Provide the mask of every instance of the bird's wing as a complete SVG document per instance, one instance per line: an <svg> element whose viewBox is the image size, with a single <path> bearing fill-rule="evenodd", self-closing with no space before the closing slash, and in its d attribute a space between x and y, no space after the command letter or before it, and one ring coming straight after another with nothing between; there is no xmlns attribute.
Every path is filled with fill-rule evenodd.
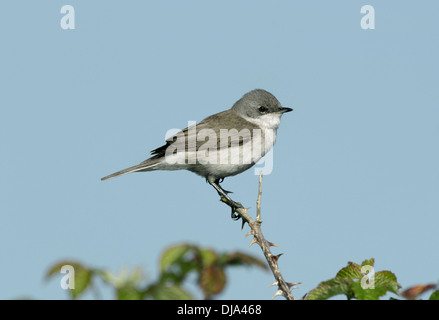
<svg viewBox="0 0 439 320"><path fill-rule="evenodd" d="M166 144L158 148L151 151L152 159L164 157L168 148L172 145L172 150L184 150L187 152L196 152L204 143L216 143L216 148L235 146L240 146L250 141L255 133L254 129L259 129L256 125L242 118L233 110L230 109L210 116L198 123L182 130L166 140ZM209 141L216 138L216 141Z"/></svg>

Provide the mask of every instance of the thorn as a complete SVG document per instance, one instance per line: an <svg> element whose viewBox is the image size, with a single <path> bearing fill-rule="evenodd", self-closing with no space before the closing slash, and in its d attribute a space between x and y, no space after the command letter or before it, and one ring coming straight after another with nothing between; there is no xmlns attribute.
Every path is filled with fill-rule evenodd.
<svg viewBox="0 0 439 320"><path fill-rule="evenodd" d="M293 288L291 287L301 284L301 282L285 282L289 288ZM277 286L280 284L278 283L280 282L276 281L270 285L269 286L269 287L273 286Z"/></svg>
<svg viewBox="0 0 439 320"><path fill-rule="evenodd" d="M249 247L253 245L254 243L258 243L257 239L256 238L255 236L250 243L249 246Z"/></svg>
<svg viewBox="0 0 439 320"><path fill-rule="evenodd" d="M243 230L244 226L247 221L246 220L242 218L242 222L241 231ZM248 233L246 236L247 238Z"/></svg>
<svg viewBox="0 0 439 320"><path fill-rule="evenodd" d="M285 293L281 290L280 290L276 291L277 292L273 295L272 299L276 297L277 296L285 296Z"/></svg>
<svg viewBox="0 0 439 320"><path fill-rule="evenodd" d="M252 230L250 230L245 236L245 238L250 235L254 235L254 231Z"/></svg>
<svg viewBox="0 0 439 320"><path fill-rule="evenodd" d="M286 282L286 283L288 286L290 288L297 285L301 284L301 282L289 282L291 283Z"/></svg>
<svg viewBox="0 0 439 320"><path fill-rule="evenodd" d="M272 255L271 258L276 264L277 262L279 258L279 257L283 255L283 253L277 255L276 256Z"/></svg>
<svg viewBox="0 0 439 320"><path fill-rule="evenodd" d="M269 245L270 246L280 247L276 244L268 241L267 242Z"/></svg>

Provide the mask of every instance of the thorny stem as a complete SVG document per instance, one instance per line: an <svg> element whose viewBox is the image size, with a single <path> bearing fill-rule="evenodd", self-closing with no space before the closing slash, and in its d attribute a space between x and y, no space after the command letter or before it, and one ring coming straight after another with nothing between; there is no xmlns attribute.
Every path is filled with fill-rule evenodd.
<svg viewBox="0 0 439 320"><path fill-rule="evenodd" d="M278 286L278 290L274 296L281 295L290 300L295 300L295 298L291 292L291 287L299 283L289 283L285 281L279 269L278 260L282 254L276 255L276 256L271 253L270 246L277 246L277 245L266 240L261 230L261 226L262 222L261 217L261 211L260 206L262 190L262 171L259 178L259 188L257 202L257 215L255 220L247 213L247 209L243 208L235 208L235 211L240 215L243 220L243 227L246 221L251 229L247 235L253 235L254 237L250 244L257 243L261 248L276 281L272 284ZM229 205L226 201L222 201Z"/></svg>

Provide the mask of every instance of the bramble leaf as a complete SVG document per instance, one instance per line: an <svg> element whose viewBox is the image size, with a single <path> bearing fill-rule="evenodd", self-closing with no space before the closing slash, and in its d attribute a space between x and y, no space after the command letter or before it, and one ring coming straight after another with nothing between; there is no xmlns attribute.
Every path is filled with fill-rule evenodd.
<svg viewBox="0 0 439 320"><path fill-rule="evenodd" d="M348 299L369 300L377 300L389 292L397 294L400 286L397 282L396 276L390 271L382 271L375 273L374 266L374 259L364 260L361 265L351 262L337 273L335 278L322 282L314 290L310 291L306 297L307 300L316 300L327 299L337 295L344 294Z"/></svg>

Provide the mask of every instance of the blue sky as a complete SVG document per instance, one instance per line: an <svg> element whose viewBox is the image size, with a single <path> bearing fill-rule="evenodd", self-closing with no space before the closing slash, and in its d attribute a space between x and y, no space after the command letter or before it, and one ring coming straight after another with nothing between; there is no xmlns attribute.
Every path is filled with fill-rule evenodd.
<svg viewBox="0 0 439 320"><path fill-rule="evenodd" d="M303 283L293 294L300 297L348 263L375 257L377 270L392 270L404 287L420 283L436 282L439 278L438 232L439 218L439 97L438 82L439 30L436 20L439 4L433 1L276 1L275 5L266 1L154 1L48 1L40 2L19 0L0 3L0 31L2 42L0 73L0 168L0 263L1 300L23 296L45 299L62 299L68 297L57 280L42 281L48 266L62 259L75 259L90 266L103 267L116 273L123 267L142 267L150 279L157 276L160 251L175 243L188 242L222 251L239 250L264 258L258 246L247 247L250 241L240 229L240 222L231 221L229 208L219 202L216 192L201 178L187 171L139 173L101 182L100 177L148 159L149 151L163 144L165 133L172 128L184 128L189 123L226 109L250 89L263 88L273 93L283 105L295 109L283 117L273 155L274 172L264 177L262 203L263 230L268 240L281 245L272 252L285 254L278 261L286 281ZM228 272L229 281L221 299L269 299L274 293L272 274L255 269L235 269ZM233 198L255 209L258 177L250 170L238 176L224 179L223 188L234 191ZM375 7L375 30L362 30L360 8L367 3ZM75 7L75 30L62 30L60 9L65 3Z"/></svg>

